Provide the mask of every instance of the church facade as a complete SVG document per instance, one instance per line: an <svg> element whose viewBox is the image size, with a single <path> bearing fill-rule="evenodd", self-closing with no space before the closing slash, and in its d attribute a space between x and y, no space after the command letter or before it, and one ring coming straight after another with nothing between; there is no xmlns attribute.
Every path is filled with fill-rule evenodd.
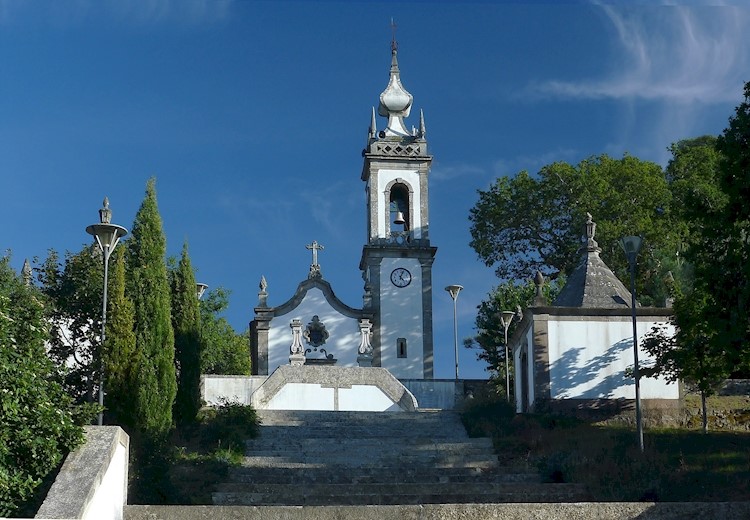
<svg viewBox="0 0 750 520"><path fill-rule="evenodd" d="M281 365L333 365L341 367L371 366L385 368L399 379L433 379L432 284L432 266L436 251L429 241L429 201L428 182L432 158L428 153L424 117L420 111L419 128L407 129L405 120L410 114L414 97L401 84L395 40L392 44L389 83L380 96L377 113L387 120L382 131L377 129L376 113L373 109L366 148L362 152L364 160L361 179L365 183L367 240L363 247L360 265L364 282L363 308L352 308L337 298L331 286L324 278L317 260L317 251L324 247L314 241L306 247L312 251L312 261L307 279L301 282L293 296L278 306L269 306L266 279L261 280L258 305L250 326L253 375L270 375Z"/></svg>

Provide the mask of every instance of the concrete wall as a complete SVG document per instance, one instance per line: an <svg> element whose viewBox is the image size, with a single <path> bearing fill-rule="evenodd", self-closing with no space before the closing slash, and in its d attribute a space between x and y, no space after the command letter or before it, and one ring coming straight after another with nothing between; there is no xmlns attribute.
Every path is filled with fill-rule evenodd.
<svg viewBox="0 0 750 520"><path fill-rule="evenodd" d="M644 502L640 503L556 503L538 504L532 503L510 504L435 504L400 506L339 506L317 507L293 506L127 506L126 511L126 520L203 520L209 518L230 518L236 520L336 520L345 518L349 520L454 520L458 519L489 520L568 519L587 520L704 520L708 519L745 520L750 517L750 502L722 503L653 503Z"/></svg>
<svg viewBox="0 0 750 520"><path fill-rule="evenodd" d="M213 406L220 404L221 399L227 399L231 401L237 401L243 404L247 405L251 403L251 394L260 387L267 378L267 376L231 376L205 374L201 376L201 396L206 405Z"/></svg>
<svg viewBox="0 0 750 520"><path fill-rule="evenodd" d="M123 507L127 502L127 488L129 445L129 436L118 426L86 426L85 431L85 444L68 455L56 479L35 518L56 519L117 520L123 519Z"/></svg>
<svg viewBox="0 0 750 520"><path fill-rule="evenodd" d="M551 399L635 399L635 386L632 377L626 377L626 369L634 365L632 321L623 316L597 319L550 318L548 325L548 343ZM679 386L675 383L669 383L663 378L641 378L641 399L679 399ZM639 366L647 366L652 363L652 358L640 348L643 338L656 325L666 325L669 333L674 334L674 326L666 322L640 317L637 326L639 341Z"/></svg>
<svg viewBox="0 0 750 520"><path fill-rule="evenodd" d="M268 376L227 376L206 374L201 376L201 393L203 401L210 406L215 406L219 404L221 398L238 401L243 404L252 404L251 396L266 380ZM464 396L465 381L445 380L401 379L401 383L413 394L417 401L419 408L448 409L454 409L460 404Z"/></svg>

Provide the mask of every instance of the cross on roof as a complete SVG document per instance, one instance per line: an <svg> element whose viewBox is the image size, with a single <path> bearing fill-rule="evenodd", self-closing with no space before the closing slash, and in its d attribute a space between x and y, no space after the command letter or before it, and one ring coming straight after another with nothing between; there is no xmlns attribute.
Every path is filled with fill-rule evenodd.
<svg viewBox="0 0 750 520"><path fill-rule="evenodd" d="M319 250L324 250L324 246L319 244L314 240L312 243L305 246L307 249L312 251L312 266L318 266L318 256L317 254Z"/></svg>

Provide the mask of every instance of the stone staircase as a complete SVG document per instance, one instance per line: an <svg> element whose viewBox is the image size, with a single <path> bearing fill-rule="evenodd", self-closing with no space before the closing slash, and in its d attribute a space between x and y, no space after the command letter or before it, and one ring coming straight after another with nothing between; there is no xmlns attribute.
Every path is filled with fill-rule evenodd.
<svg viewBox="0 0 750 520"><path fill-rule="evenodd" d="M542 483L534 470L502 467L493 451L491 440L486 438L472 439L468 437L457 413L448 411L405 412L401 413L289 411L260 410L262 424L259 437L248 442L243 465L230 471L228 482L219 485L213 496L213 504L225 506L310 506L391 505L526 502L573 502L585 500L585 491L580 485Z"/></svg>

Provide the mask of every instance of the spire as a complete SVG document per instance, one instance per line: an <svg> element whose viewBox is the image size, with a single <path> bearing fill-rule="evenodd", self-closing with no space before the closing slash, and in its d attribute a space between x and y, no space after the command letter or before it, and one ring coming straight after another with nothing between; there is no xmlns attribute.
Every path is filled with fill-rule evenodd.
<svg viewBox="0 0 750 520"><path fill-rule="evenodd" d="M423 111L424 110L420 109L420 115L419 132L418 137L423 138L426 136L426 128Z"/></svg>
<svg viewBox="0 0 750 520"><path fill-rule="evenodd" d="M32 285L33 277L33 272L30 264L28 259L25 259L23 264L22 271L22 275L24 283L28 286Z"/></svg>
<svg viewBox="0 0 750 520"><path fill-rule="evenodd" d="M376 118L375 109L376 108L372 107L371 121L369 131L369 138L375 138L377 134L377 129Z"/></svg>
<svg viewBox="0 0 750 520"><path fill-rule="evenodd" d="M567 307L598 308L616 309L630 307L631 298L630 293L599 256L601 250L594 239L596 226L591 214L587 212L587 220L585 224L586 243L580 250L582 257L581 263L568 277L566 284L553 303L554 306Z"/></svg>
<svg viewBox="0 0 750 520"><path fill-rule="evenodd" d="M397 57L397 53L398 45L395 36L395 25L392 20L393 37L391 43L391 63L389 84L380 96L380 102L378 110L379 116L388 117L388 122L384 133L386 137L391 136L405 137L411 135L405 126L403 119L409 116L413 100L413 96L402 86L400 79L400 74Z"/></svg>

